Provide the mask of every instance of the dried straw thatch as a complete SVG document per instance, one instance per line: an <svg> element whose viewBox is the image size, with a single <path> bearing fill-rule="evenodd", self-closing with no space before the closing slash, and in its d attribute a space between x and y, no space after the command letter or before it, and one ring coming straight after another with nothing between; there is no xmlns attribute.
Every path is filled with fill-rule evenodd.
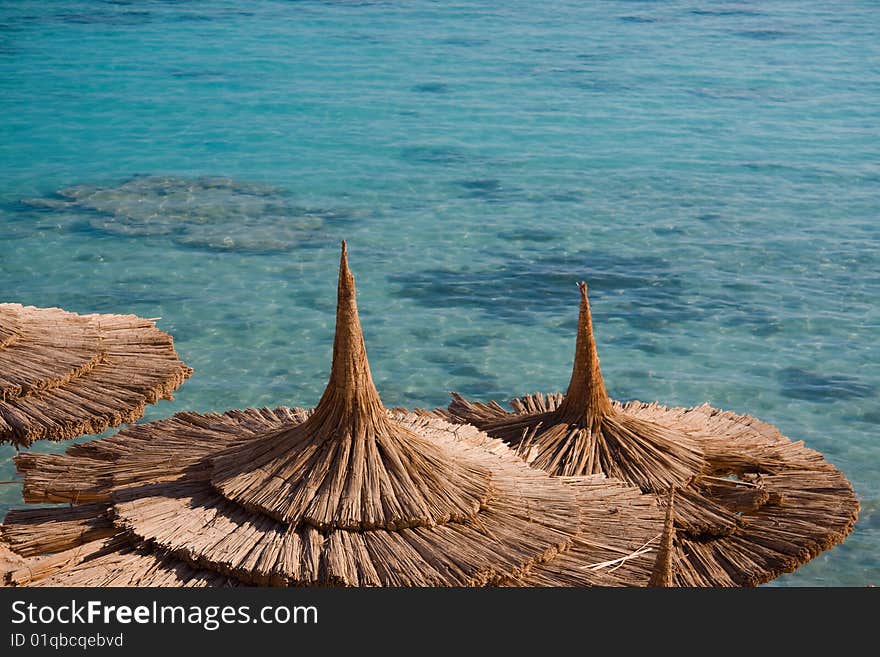
<svg viewBox="0 0 880 657"><path fill-rule="evenodd" d="M17 460L27 502L68 502L74 507L10 512L2 529L3 539L27 562L6 574L7 583L18 585L282 585L423 586L579 584L646 584L651 574L653 546L662 532L662 510L652 496L605 476L557 478L529 467L502 442L472 427L383 407L372 381L356 306L354 285L343 244L332 369L328 386L315 409L238 410L220 414L180 413L167 420L129 427L114 436L71 447L65 455L21 454Z"/></svg>
<svg viewBox="0 0 880 657"><path fill-rule="evenodd" d="M21 556L9 548L7 544L0 537L0 573L11 573L21 568L27 562ZM4 581L0 580L0 586L4 585Z"/></svg>
<svg viewBox="0 0 880 657"><path fill-rule="evenodd" d="M532 466L560 476L606 473L664 498L670 489L676 488L674 571L674 584L686 586L738 586L759 584L791 571L848 536L860 508L848 480L818 453L781 435L777 429L754 418L708 407L671 408L634 401L623 404L609 399L600 370L586 285L581 283L581 304L573 373L566 394L532 394L512 400L512 413L496 402L471 402L454 393L450 406L434 414L462 423L469 423L512 445Z"/></svg>
<svg viewBox="0 0 880 657"><path fill-rule="evenodd" d="M663 532L654 567L648 585L654 587L670 587L674 585L674 552L675 526L674 502L675 488L670 488L667 500L666 514Z"/></svg>
<svg viewBox="0 0 880 657"><path fill-rule="evenodd" d="M146 405L162 398L170 399L172 392L193 372L178 359L171 336L157 329L152 321L129 315L80 315L55 308L38 308L13 304L0 304L0 443L9 442L20 448L40 439L65 440L89 433L96 433L140 418Z"/></svg>

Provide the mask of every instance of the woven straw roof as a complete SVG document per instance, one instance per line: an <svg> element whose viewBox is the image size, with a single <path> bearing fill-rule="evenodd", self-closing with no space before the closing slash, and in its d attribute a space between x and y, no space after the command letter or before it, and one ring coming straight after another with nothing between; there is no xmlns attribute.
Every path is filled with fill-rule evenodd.
<svg viewBox="0 0 880 657"><path fill-rule="evenodd" d="M664 501L670 489L675 489L675 546L671 569L675 586L754 586L791 571L848 536L860 509L849 481L818 453L783 436L775 427L754 418L709 407L668 408L655 403L629 402L623 404L609 399L600 370L586 285L581 283L581 304L572 378L566 394L536 393L511 400L512 412L495 402L472 402L454 393L449 409L437 410L435 415L477 427L513 446L532 466L560 476L606 473L657 495Z"/></svg>
<svg viewBox="0 0 880 657"><path fill-rule="evenodd" d="M532 585L555 579L577 584L647 584L654 558L644 547L660 540L663 512L652 496L605 476L557 478L529 467L503 443L472 427L451 424L441 419L385 409L372 382L356 306L354 285L343 244L339 281L336 333L329 384L315 409L247 409L218 414L180 413L167 420L129 427L111 437L71 447L65 455L20 454L15 462L25 477L23 491L26 502L71 502L75 507L10 512L2 528L3 539L28 562L5 576L9 583L21 585L222 585L226 584L395 586ZM603 568L602 563L618 561L619 568Z"/></svg>
<svg viewBox="0 0 880 657"><path fill-rule="evenodd" d="M0 443L9 442L18 447L27 446L38 439L65 440L89 433L99 433L142 416L145 406L162 398L170 399L172 392L193 372L178 359L171 336L157 329L152 321L129 315L80 315L55 308L38 308L16 304L0 304Z"/></svg>

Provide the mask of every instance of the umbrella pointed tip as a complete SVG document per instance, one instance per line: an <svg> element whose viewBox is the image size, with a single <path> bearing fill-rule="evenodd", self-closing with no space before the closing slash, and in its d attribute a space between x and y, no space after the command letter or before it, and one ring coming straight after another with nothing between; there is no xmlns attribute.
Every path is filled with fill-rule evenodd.
<svg viewBox="0 0 880 657"><path fill-rule="evenodd" d="M667 497L666 510L663 531L660 538L660 544L650 580L648 585L652 587L674 587L674 567L673 562L675 531L674 523L675 517L674 507L675 493L675 486L670 489Z"/></svg>
<svg viewBox="0 0 880 657"><path fill-rule="evenodd" d="M557 412L573 421L585 418L595 418L609 414L612 407L602 378L593 329L591 312L588 296L588 287L586 281L579 281L578 286L581 294L574 362L571 379L565 397Z"/></svg>
<svg viewBox="0 0 880 657"><path fill-rule="evenodd" d="M340 272L348 272L349 270L348 263L347 244L345 240L341 240L341 245L340 268Z"/></svg>
<svg viewBox="0 0 880 657"><path fill-rule="evenodd" d="M346 297L353 295L354 287L354 278L351 272L348 261L347 244L344 239L341 243L341 250L339 270L339 300Z"/></svg>
<svg viewBox="0 0 880 657"><path fill-rule="evenodd" d="M674 511L675 495L676 490L674 485L669 490L667 495L663 535L669 537L673 536L674 529L675 509Z"/></svg>
<svg viewBox="0 0 880 657"><path fill-rule="evenodd" d="M581 281L577 284L581 294L581 299L583 303L588 303L588 285L586 281Z"/></svg>
<svg viewBox="0 0 880 657"><path fill-rule="evenodd" d="M371 377L357 305L355 279L348 265L346 241L342 240L337 297L336 322L330 380L323 396L316 409L335 404L341 399L358 400L352 407L364 410L371 406L381 408L381 402Z"/></svg>
<svg viewBox="0 0 880 657"><path fill-rule="evenodd" d="M676 489L674 485L668 490L666 509L664 529L670 532L674 521L674 509L675 495Z"/></svg>

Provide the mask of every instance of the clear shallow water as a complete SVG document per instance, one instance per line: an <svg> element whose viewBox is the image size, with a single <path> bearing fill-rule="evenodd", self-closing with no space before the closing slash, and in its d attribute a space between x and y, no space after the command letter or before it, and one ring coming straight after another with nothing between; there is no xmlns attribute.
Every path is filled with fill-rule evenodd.
<svg viewBox="0 0 880 657"><path fill-rule="evenodd" d="M773 584L858 586L880 583L880 449L876 437L880 414L880 227L880 24L871 1L809 6L795 2L405 2L18 2L0 2L0 287L2 300L88 312L131 312L158 318L196 373L169 402L148 409L147 420L177 411L316 402L328 373L339 240L348 239L373 374L387 404L429 407L447 404L449 389L486 399L564 387L568 380L580 278L589 281L605 376L613 396L684 405L704 403L757 415L826 454L854 483L863 507L857 529L845 543ZM20 502L18 486L2 486L0 512ZM0 448L0 480L13 477L9 447Z"/></svg>

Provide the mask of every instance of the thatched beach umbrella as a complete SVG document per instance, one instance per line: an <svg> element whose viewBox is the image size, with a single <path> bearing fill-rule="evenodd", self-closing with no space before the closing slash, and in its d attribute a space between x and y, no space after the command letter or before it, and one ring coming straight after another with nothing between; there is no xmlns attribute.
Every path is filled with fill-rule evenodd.
<svg viewBox="0 0 880 657"><path fill-rule="evenodd" d="M573 371L566 394L529 394L511 401L512 413L496 402L471 402L456 394L441 416L477 427L513 446L532 466L556 475L580 475L603 472L663 497L672 488L676 488L675 582L679 585L755 585L791 571L848 536L857 517L859 506L848 479L818 453L783 436L777 429L757 419L709 407L669 408L652 403L612 401L608 396L600 370L586 285L582 283L580 312Z"/></svg>
<svg viewBox="0 0 880 657"><path fill-rule="evenodd" d="M646 584L654 561L646 546L660 539L663 513L652 496L602 475L561 479L530 468L505 445L474 428L384 408L372 380L357 311L354 284L343 243L332 367L328 385L315 409L236 410L221 414L180 413L167 420L132 426L111 437L70 447L66 455L21 454L16 463L25 476L23 492L27 502L69 502L73 507L9 512L1 535L28 563L7 574L8 583L44 585L215 585L233 583L272 585L434 586L453 585L527 585L549 581L583 584Z"/></svg>
<svg viewBox="0 0 880 657"><path fill-rule="evenodd" d="M9 442L20 448L40 439L65 440L89 433L99 433L142 416L145 406L162 398L170 399L172 392L193 372L177 357L171 336L156 328L154 322L131 315L95 314L81 315L56 308L41 308L5 303L0 305L0 443Z"/></svg>

